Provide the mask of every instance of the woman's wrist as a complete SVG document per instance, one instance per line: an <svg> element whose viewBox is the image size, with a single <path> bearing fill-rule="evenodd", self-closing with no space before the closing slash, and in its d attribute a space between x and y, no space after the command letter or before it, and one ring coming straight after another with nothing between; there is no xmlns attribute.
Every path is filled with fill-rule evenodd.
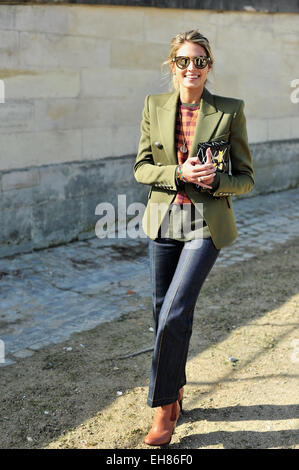
<svg viewBox="0 0 299 470"><path fill-rule="evenodd" d="M185 183L187 182L184 178L183 176L182 165L178 165L176 172L177 177L178 181L184 182Z"/></svg>

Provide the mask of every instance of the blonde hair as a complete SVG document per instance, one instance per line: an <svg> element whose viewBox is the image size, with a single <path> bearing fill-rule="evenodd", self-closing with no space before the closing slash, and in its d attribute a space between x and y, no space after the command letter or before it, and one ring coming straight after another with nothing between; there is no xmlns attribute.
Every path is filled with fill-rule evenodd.
<svg viewBox="0 0 299 470"><path fill-rule="evenodd" d="M177 34L171 41L169 54L167 60L162 63L162 70L166 66L168 66L168 74L172 74L172 71L170 65L178 50L185 42L191 42L199 45L203 47L206 51L207 55L210 59L209 65L210 69L214 63L214 59L208 39L204 36L197 30L191 30L186 32ZM178 88L177 80L175 75L172 75L172 88L177 90Z"/></svg>

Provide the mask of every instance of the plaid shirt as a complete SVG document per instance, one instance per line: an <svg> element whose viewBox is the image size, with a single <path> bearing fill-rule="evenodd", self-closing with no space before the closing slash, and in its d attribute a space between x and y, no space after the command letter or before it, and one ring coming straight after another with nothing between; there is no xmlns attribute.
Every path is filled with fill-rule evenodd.
<svg viewBox="0 0 299 470"><path fill-rule="evenodd" d="M175 137L177 154L178 164L183 164L189 156L189 152L191 148L193 138L198 114L200 105L192 107L181 104L178 110L176 120L176 126ZM191 204L191 201L184 190L179 190L172 204L184 204L188 203ZM188 153L182 153L180 149L184 143L188 150Z"/></svg>

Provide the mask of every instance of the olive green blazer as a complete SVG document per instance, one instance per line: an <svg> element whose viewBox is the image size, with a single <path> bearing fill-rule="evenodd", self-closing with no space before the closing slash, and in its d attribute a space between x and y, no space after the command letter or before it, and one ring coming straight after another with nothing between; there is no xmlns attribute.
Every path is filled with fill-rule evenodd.
<svg viewBox="0 0 299 470"><path fill-rule="evenodd" d="M234 216L233 206L231 196L247 193L254 187L254 180L252 158L248 144L246 121L244 114L244 101L242 100L214 95L204 88L200 103L200 108L193 140L190 156L196 156L198 143L213 140L225 140L230 143L231 175L217 172L213 184L213 190L203 191L192 183L185 183L185 191L193 203L203 203L203 216L209 228L212 240L218 249L230 244L236 239L238 234ZM178 190L176 179L176 169L178 164L175 145L175 128L177 107L179 98L179 91L169 93L146 96L141 127L141 136L136 161L134 167L134 174L137 182L151 186L149 193L147 206L142 221L142 226L146 235L152 239L156 238L163 219ZM153 217L150 207L155 203L159 203L160 212Z"/></svg>

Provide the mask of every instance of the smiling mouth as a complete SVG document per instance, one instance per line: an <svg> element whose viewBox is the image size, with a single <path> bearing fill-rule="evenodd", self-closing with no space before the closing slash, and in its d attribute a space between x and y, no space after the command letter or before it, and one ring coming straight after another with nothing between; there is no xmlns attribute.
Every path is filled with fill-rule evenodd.
<svg viewBox="0 0 299 470"><path fill-rule="evenodd" d="M183 77L191 79L195 79L200 78L200 75L186 75Z"/></svg>

